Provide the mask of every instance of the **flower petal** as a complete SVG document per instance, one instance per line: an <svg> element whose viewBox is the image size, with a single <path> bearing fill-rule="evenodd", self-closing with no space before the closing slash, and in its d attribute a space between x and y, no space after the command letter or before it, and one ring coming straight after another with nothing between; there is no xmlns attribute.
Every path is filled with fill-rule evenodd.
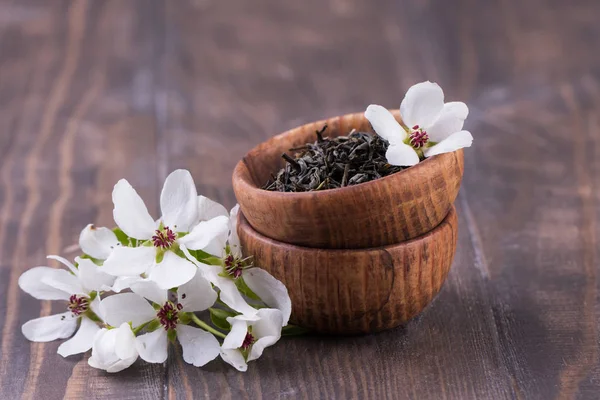
<svg viewBox="0 0 600 400"><path fill-rule="evenodd" d="M405 124L409 127L416 125L423 127L430 126L435 120L443 109L444 103L444 94L440 86L436 83L426 81L414 85L408 89L400 107L400 113Z"/></svg>
<svg viewBox="0 0 600 400"><path fill-rule="evenodd" d="M213 335L201 329L185 325L179 324L177 327L177 337L182 347L183 357L184 361L197 367L201 367L216 358L220 352L220 348L219 343Z"/></svg>
<svg viewBox="0 0 600 400"><path fill-rule="evenodd" d="M71 337L77 328L77 318L73 316L71 312L66 312L64 313L47 316L34 319L27 322L22 326L22 333L28 340L36 342L46 342Z"/></svg>
<svg viewBox="0 0 600 400"><path fill-rule="evenodd" d="M288 291L284 284L275 278L265 270L258 268L251 268L243 271L242 277L247 285L254 293L258 295L265 304L271 308L275 308L281 311L283 318L283 326L287 326L290 316L292 307Z"/></svg>
<svg viewBox="0 0 600 400"><path fill-rule="evenodd" d="M229 218L223 216L219 216L207 221L200 222L188 235L178 239L178 243L185 245L188 249L195 250L200 250L205 248L210 245L214 241L224 247L229 231Z"/></svg>
<svg viewBox="0 0 600 400"><path fill-rule="evenodd" d="M223 349L237 349L241 347L247 334L248 330L248 321L246 320L235 317L228 317L227 320L231 326L231 329L224 340L222 346Z"/></svg>
<svg viewBox="0 0 600 400"><path fill-rule="evenodd" d="M120 246L121 244L112 230L105 227L96 228L93 224L89 224L81 231L79 239L79 245L84 253L96 259L105 260L116 246Z"/></svg>
<svg viewBox="0 0 600 400"><path fill-rule="evenodd" d="M252 324L252 332L255 337L260 338L252 345L248 356L247 361L255 360L261 356L265 348L274 344L281 338L281 328L283 320L283 317L280 311L275 309L261 309L258 313L260 320Z"/></svg>
<svg viewBox="0 0 600 400"><path fill-rule="evenodd" d="M65 266L75 275L79 274L78 273L77 269L71 262L64 258L56 255L49 255L45 258L53 260L58 261Z"/></svg>
<svg viewBox="0 0 600 400"><path fill-rule="evenodd" d="M168 298L168 290L160 288L155 282L148 280L140 280L130 285L131 290L135 293L159 305L162 305L167 302Z"/></svg>
<svg viewBox="0 0 600 400"><path fill-rule="evenodd" d="M49 276L56 276L56 279L59 280L66 275L72 275L68 272L64 270L47 267L35 267L26 271L19 277L18 284L21 289L35 298L41 300L68 300L72 293L68 293L63 290L56 288L45 283L43 280Z"/></svg>
<svg viewBox="0 0 600 400"><path fill-rule="evenodd" d="M147 322L153 320L156 316L156 312L146 299L134 293L121 293L109 296L101 300L100 309L106 323L114 327L119 326L124 323L131 322L134 328Z"/></svg>
<svg viewBox="0 0 600 400"><path fill-rule="evenodd" d="M141 282L147 281L147 279L139 276L120 276L116 278L114 283L112 287L105 291L112 291L118 293L124 290L129 288L136 283Z"/></svg>
<svg viewBox="0 0 600 400"><path fill-rule="evenodd" d="M419 163L419 156L412 147L406 144L402 143L395 144L390 144L386 153L386 158L388 162L392 165L401 166L411 166L415 165Z"/></svg>
<svg viewBox="0 0 600 400"><path fill-rule="evenodd" d="M126 179L121 179L114 187L112 194L112 199L114 204L113 215L115 222L124 233L131 237L138 239L146 240L151 238L157 228L157 225L149 213L142 199Z"/></svg>
<svg viewBox="0 0 600 400"><path fill-rule="evenodd" d="M203 311L214 305L217 298L217 294L208 280L207 281L200 272L196 272L193 278L188 282L180 286L177 291L180 305L181 303L185 312L190 312Z"/></svg>
<svg viewBox="0 0 600 400"><path fill-rule="evenodd" d="M157 283L158 287L165 289L175 288L188 282L193 278L196 273L197 269L193 264L186 259L179 256L171 251L166 251L162 261L151 268L148 276L150 280Z"/></svg>
<svg viewBox="0 0 600 400"><path fill-rule="evenodd" d="M242 257L241 246L239 236L237 230L239 210L240 208L239 203L230 210L230 217L229 221L230 227L230 232L228 240L228 243L230 247L230 250L235 257Z"/></svg>
<svg viewBox="0 0 600 400"><path fill-rule="evenodd" d="M129 324L124 323L118 328L109 330L105 329L101 330L95 335L92 350L92 355L88 360L88 364L92 367L105 370L110 373L118 372L132 365L138 358L137 350L135 348L135 337Z"/></svg>
<svg viewBox="0 0 600 400"><path fill-rule="evenodd" d="M115 352L118 357L122 359L129 359L133 358L137 359L138 355L137 351L135 347L135 336L132 330L130 325L128 323L124 323L119 327L116 338L115 347Z"/></svg>
<svg viewBox="0 0 600 400"><path fill-rule="evenodd" d="M228 217L229 215L226 208L223 205L204 196L200 195L198 198L198 215L199 221L206 221L218 216L224 216Z"/></svg>
<svg viewBox="0 0 600 400"><path fill-rule="evenodd" d="M88 259L84 259L77 257L76 262L78 263L79 275L79 279L84 289L88 292L104 290L107 287L111 287L114 283L116 278L104 272L102 267L97 266L95 263Z"/></svg>
<svg viewBox="0 0 600 400"><path fill-rule="evenodd" d="M136 338L136 348L141 358L147 362L154 363L161 363L166 361L168 353L168 343L167 332L161 327L155 331L141 335Z"/></svg>
<svg viewBox="0 0 600 400"><path fill-rule="evenodd" d="M367 108L364 114L369 121L377 135L385 139L390 143L402 143L407 136L406 132L398 122L389 110L379 105L371 104Z"/></svg>
<svg viewBox="0 0 600 400"><path fill-rule="evenodd" d="M468 108L465 103L459 102L450 102L445 104L442 111L432 126L425 128L430 140L434 142L440 142L452 134L462 130L464 122L468 115Z"/></svg>
<svg viewBox="0 0 600 400"><path fill-rule="evenodd" d="M172 172L165 180L161 194L160 203L163 224L178 232L189 232L198 220L198 197L194 181L189 171L181 169Z"/></svg>
<svg viewBox="0 0 600 400"><path fill-rule="evenodd" d="M65 357L76 354L83 353L91 349L95 335L101 328L93 321L86 317L82 317L79 328L73 337L61 344L58 348L57 353L62 356Z"/></svg>
<svg viewBox="0 0 600 400"><path fill-rule="evenodd" d="M221 349L221 358L226 362L234 367L239 371L243 372L247 371L248 367L243 355L239 349Z"/></svg>
<svg viewBox="0 0 600 400"><path fill-rule="evenodd" d="M104 262L102 268L105 273L115 276L136 276L146 272L154 263L156 252L156 248L147 246L135 247L125 247L121 246L116 248Z"/></svg>
<svg viewBox="0 0 600 400"><path fill-rule="evenodd" d="M64 270L57 270L63 273L49 274L43 277L42 278L42 283L62 291L66 293L74 294L89 295L89 291L88 291L82 286L81 282L78 277Z"/></svg>
<svg viewBox="0 0 600 400"><path fill-rule="evenodd" d="M473 138L470 132L466 131L460 131L451 135L439 143L429 148L424 151L424 156L429 157L444 153L452 152L465 147L470 147L472 143Z"/></svg>

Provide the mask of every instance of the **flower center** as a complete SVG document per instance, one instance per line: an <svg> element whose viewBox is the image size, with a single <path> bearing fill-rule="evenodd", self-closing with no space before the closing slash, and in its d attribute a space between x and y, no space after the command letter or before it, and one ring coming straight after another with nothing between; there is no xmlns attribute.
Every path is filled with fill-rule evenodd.
<svg viewBox="0 0 600 400"><path fill-rule="evenodd" d="M412 147L416 149L422 148L429 141L429 137L426 131L419 127L419 125L414 125L409 134L409 142Z"/></svg>
<svg viewBox="0 0 600 400"><path fill-rule="evenodd" d="M255 343L256 340L253 335L249 332L248 331L241 346L242 351L243 350L247 350L251 345Z"/></svg>
<svg viewBox="0 0 600 400"><path fill-rule="evenodd" d="M178 314L180 310L184 307L179 303L175 305L168 301L159 309L157 313L157 317L165 330L175 329L179 318Z"/></svg>
<svg viewBox="0 0 600 400"><path fill-rule="evenodd" d="M224 259L224 268L227 274L234 279L239 278L242 274L243 270L249 267L245 264L246 259L242 259L229 254Z"/></svg>
<svg viewBox="0 0 600 400"><path fill-rule="evenodd" d="M165 228L155 230L155 236L152 236L153 243L155 247L160 248L166 249L170 248L175 241L176 237L175 233L168 227L163 227Z"/></svg>
<svg viewBox="0 0 600 400"><path fill-rule="evenodd" d="M69 299L68 309L76 316L78 316L86 312L89 308L89 298L85 296L71 295Z"/></svg>

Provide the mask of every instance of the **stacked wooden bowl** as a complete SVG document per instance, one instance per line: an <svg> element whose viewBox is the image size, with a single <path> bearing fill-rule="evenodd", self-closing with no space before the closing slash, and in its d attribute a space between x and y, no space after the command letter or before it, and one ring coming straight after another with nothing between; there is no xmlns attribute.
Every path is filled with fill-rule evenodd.
<svg viewBox="0 0 600 400"><path fill-rule="evenodd" d="M464 168L462 150L432 157L398 173L369 182L337 189L298 193L271 192L261 189L265 182L285 164L280 155L291 148L315 141L315 132L327 124L329 136L347 135L352 129L373 132L362 112L311 123L276 136L253 149L236 166L233 176L233 187L241 209L238 231L245 254L253 256L255 265L268 271L287 286L292 302L292 323L323 333L348 334L374 332L396 327L420 313L440 290L452 263L457 243L457 218L453 204L459 190Z"/></svg>

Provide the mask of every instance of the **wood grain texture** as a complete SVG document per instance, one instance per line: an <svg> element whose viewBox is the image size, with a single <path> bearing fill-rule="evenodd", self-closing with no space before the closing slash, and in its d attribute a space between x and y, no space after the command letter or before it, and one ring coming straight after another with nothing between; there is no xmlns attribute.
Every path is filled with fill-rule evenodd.
<svg viewBox="0 0 600 400"><path fill-rule="evenodd" d="M363 113L354 113L310 123L280 134L260 144L243 157L234 170L232 181L236 198L250 225L261 234L281 242L315 248L351 249L380 247L399 243L426 234L439 225L447 215L458 194L464 168L463 151L444 154L425 160L417 165L386 177L359 185L315 192L287 193L265 191L260 188L285 164L280 154L315 140L315 133L327 124L329 137L346 135L353 129L363 132L373 132ZM399 119L399 113L396 109L393 114Z"/></svg>
<svg viewBox="0 0 600 400"><path fill-rule="evenodd" d="M302 2L187 0L169 2L161 0L0 0L0 399L190 398L341 399L597 399L600 391L598 250L599 241L600 110L600 6L596 0L455 0L400 1L306 0ZM358 112L372 101L395 109L409 85L427 79L439 82L449 99L465 100L471 111L465 127L475 136L474 147L465 152L465 173L458 201L459 234L455 262L437 299L422 314L403 327L378 334L343 338L312 335L280 341L241 375L220 361L201 369L184 364L176 347L165 365L138 364L121 375L111 376L88 368L85 355L63 359L55 354L58 343L31 344L22 337L19 326L32 317L64 310L61 304L41 304L20 292L14 283L24 269L45 263L45 254L60 252L75 242L79 231L86 223L111 224L110 188L124 176L138 189L155 215L160 184L170 169L190 168L202 194L234 206L230 177L236 164L247 151L277 133L330 116Z"/></svg>
<svg viewBox="0 0 600 400"><path fill-rule="evenodd" d="M408 321L424 310L438 293L446 279L456 251L458 223L454 207L434 230L414 239L389 246L365 249L318 249L295 246L273 240L260 234L252 228L242 213L237 229L245 256L252 256L255 266L266 270L286 285L292 302L292 323L320 333L341 334L373 333L396 327Z"/></svg>

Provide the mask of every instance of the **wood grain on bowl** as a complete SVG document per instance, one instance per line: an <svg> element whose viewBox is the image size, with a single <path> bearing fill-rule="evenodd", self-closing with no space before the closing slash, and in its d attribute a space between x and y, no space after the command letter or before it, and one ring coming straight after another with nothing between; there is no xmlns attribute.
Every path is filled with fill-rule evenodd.
<svg viewBox="0 0 600 400"><path fill-rule="evenodd" d="M459 191L464 168L463 151L444 154L427 159L417 165L392 175L362 184L336 189L311 192L295 193L272 192L261 189L272 173L276 173L283 165L281 154L289 149L316 140L315 132L327 124L329 137L347 134L353 129L372 132L370 125L362 113L356 113L307 124L274 137L251 150L235 168L233 176L233 187L240 206L250 225L260 233L282 242L316 248L369 248L389 245L420 236L436 227L447 215ZM394 113L399 120L398 111Z"/></svg>
<svg viewBox="0 0 600 400"><path fill-rule="evenodd" d="M323 333L348 334L375 332L395 327L418 315L432 300L442 287L452 263L457 243L457 215L453 207L440 225L425 235L406 242L385 247L355 250L337 249L318 249L295 246L272 240L255 231L241 214L238 230L245 255L254 257L255 265L266 270L287 286L292 302L292 323Z"/></svg>

